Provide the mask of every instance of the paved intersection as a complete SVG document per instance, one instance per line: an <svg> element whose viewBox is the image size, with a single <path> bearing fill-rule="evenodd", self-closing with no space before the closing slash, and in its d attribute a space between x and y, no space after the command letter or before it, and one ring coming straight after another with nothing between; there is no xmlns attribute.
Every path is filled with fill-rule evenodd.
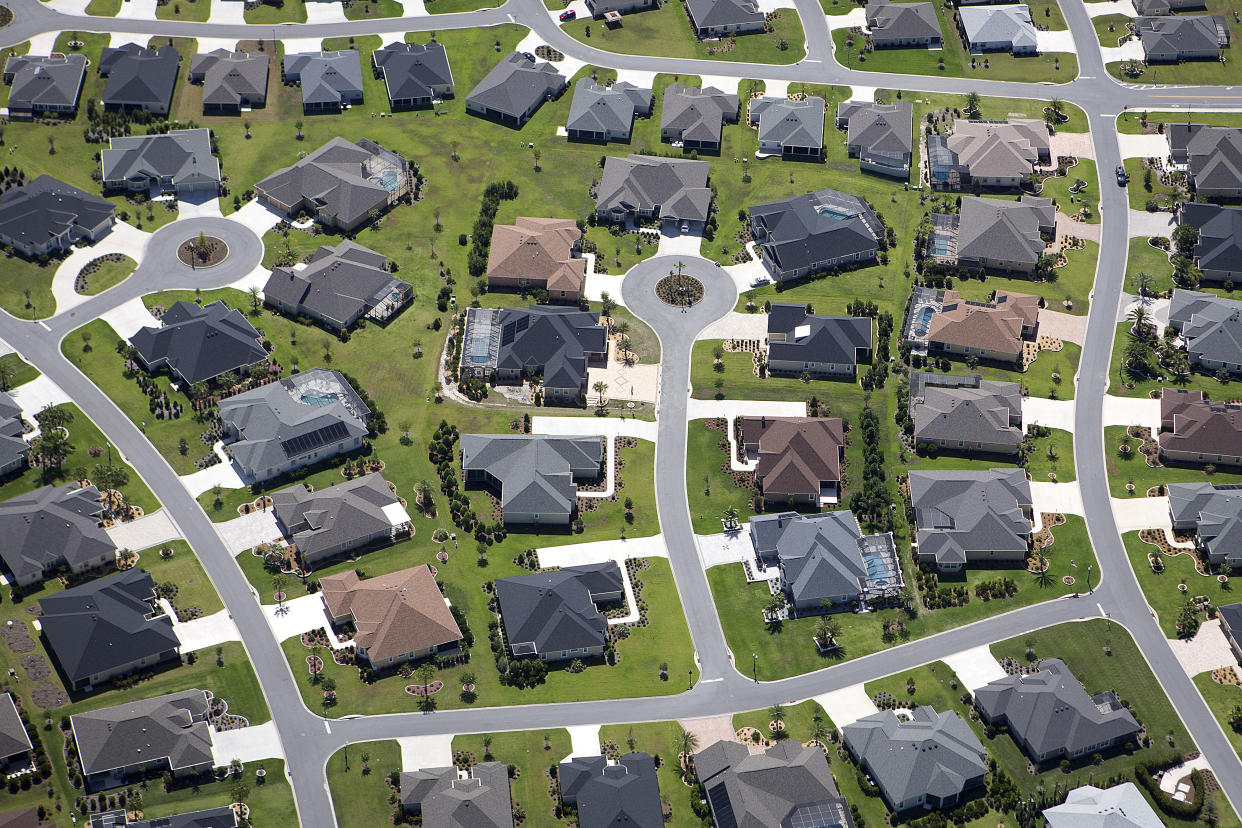
<svg viewBox="0 0 1242 828"><path fill-rule="evenodd" d="M1122 109L1242 108L1242 91L1235 87L1144 87L1122 84L1107 76L1087 10L1075 0L1061 6L1079 53L1080 77L1069 84L1050 85L848 71L833 59L827 23L816 0L795 0L806 33L808 56L796 65L776 66L612 54L578 43L560 30L539 0L510 0L499 8L464 13L342 23L281 25L279 35L306 38L462 28L516 22L528 26L550 45L579 60L632 72L665 72L822 83L1023 98L1059 97L1087 111L1103 184L1101 188L1102 242L1081 364L1075 410L1076 464L1090 534L1104 577L1094 594L1031 606L812 673L775 682L753 683L733 667L694 544L684 486L690 350L696 332L732 308L735 290L725 274L700 259L686 262L708 287L706 299L685 315L654 300L650 285L671 266L669 258L648 260L627 278L622 288L626 304L661 335L663 355L656 481L662 528L702 669L700 683L678 696L388 715L326 721L293 700L301 698L293 676L239 567L208 519L162 457L112 401L60 354L60 339L72 329L147 292L172 288L211 287L236 282L243 261L256 262L263 249L256 236L239 234L230 269L189 274L145 264L126 282L42 324L0 315L0 336L60 387L94 420L161 499L167 512L195 550L237 624L272 712L293 784L302 826L335 825L323 764L334 751L349 742L473 732L674 719L726 713L817 696L1051 624L1104 615L1128 627L1237 809L1242 806L1242 765L1150 614L1118 535L1108 495L1101 423L1110 354L1125 267L1129 219L1125 190L1109 185L1108 172L1122 159L1113 121ZM0 44L14 44L46 32L71 30L230 39L271 38L274 27L62 15L35 0L6 0L17 19L0 33ZM155 263L164 234L156 233L146 260Z"/></svg>

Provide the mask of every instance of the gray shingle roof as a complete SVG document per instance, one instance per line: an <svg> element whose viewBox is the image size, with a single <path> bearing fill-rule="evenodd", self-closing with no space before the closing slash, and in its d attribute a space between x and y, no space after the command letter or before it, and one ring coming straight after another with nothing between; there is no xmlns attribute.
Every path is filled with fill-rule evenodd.
<svg viewBox="0 0 1242 828"><path fill-rule="evenodd" d="M895 712L888 710L866 716L842 728L842 734L851 751L865 768L890 804L908 802L923 795L944 798L962 794L976 780L981 783L988 769L987 752L967 723L954 711L939 713L929 706L919 706L913 712L912 721L900 722Z"/></svg>
<svg viewBox="0 0 1242 828"><path fill-rule="evenodd" d="M662 158L631 154L626 157L611 156L607 158L597 190L596 210L600 213L606 213L616 220L631 216L638 211L659 210L661 217L677 220L705 221L708 215L713 191L708 187L709 163L704 161Z"/></svg>
<svg viewBox="0 0 1242 828"><path fill-rule="evenodd" d="M1196 189L1207 193L1236 190L1242 187L1242 129L1234 127L1219 127L1200 124L1169 124L1166 131L1174 161L1187 164L1191 179Z"/></svg>
<svg viewBox="0 0 1242 828"><path fill-rule="evenodd" d="M868 26L872 34L878 41L906 39L941 38L941 31L933 4L926 2L906 3L868 2L865 13Z"/></svg>
<svg viewBox="0 0 1242 828"><path fill-rule="evenodd" d="M29 112L53 108L76 107L84 79L87 60L83 54L70 54L58 57L29 55L9 57L4 66L5 79L11 83L8 104L10 111Z"/></svg>
<svg viewBox="0 0 1242 828"><path fill-rule="evenodd" d="M966 196L961 199L957 250L959 260L973 261L996 260L1020 262L1034 266L1045 251L1046 244L1040 233L1053 233L1056 208L1051 199L1024 195L1017 201Z"/></svg>
<svg viewBox="0 0 1242 828"><path fill-rule="evenodd" d="M953 163L965 169L970 176L991 178L1002 177L1022 177L1030 173L1040 158L1049 158L1050 144L1047 127L1042 122L1018 119L1005 122L984 122L959 119L953 122L953 133L943 140L949 152L954 156ZM935 136L928 139L930 144Z"/></svg>
<svg viewBox="0 0 1242 828"><path fill-rule="evenodd" d="M1030 484L1022 468L995 468L985 471L910 471L909 484L916 525L919 557L933 556L938 565L965 563L973 552L1024 552L1028 547L1028 537L1033 527L1022 508L1030 508L1032 502Z"/></svg>
<svg viewBox="0 0 1242 828"><path fill-rule="evenodd" d="M615 560L498 579L494 582L506 639L514 655L530 655L604 646L607 636L607 620L598 610L593 597L623 591L623 576Z"/></svg>
<svg viewBox="0 0 1242 828"><path fill-rule="evenodd" d="M804 306L779 303L773 305L773 313L769 315L768 334L779 332L785 334L785 341L774 341L769 343L769 361L805 361L840 364L857 364L860 358L859 350L869 351L873 344L872 321L869 317L839 317L807 315Z"/></svg>
<svg viewBox="0 0 1242 828"><path fill-rule="evenodd" d="M380 473L373 473L309 493L301 483L273 493L273 510L278 521L306 561L312 562L318 557L340 550L348 550L380 533L389 532L396 527L384 508L400 503Z"/></svg>
<svg viewBox="0 0 1242 828"><path fill-rule="evenodd" d="M7 392L0 392L0 468L4 468L15 461L25 459L28 453L29 447L24 438L24 426L21 408Z"/></svg>
<svg viewBox="0 0 1242 828"><path fill-rule="evenodd" d="M884 157L908 164L912 150L913 134L912 105L904 100L889 104L880 104L863 101L848 101L838 104L836 118L839 125L844 121L847 126L847 143L851 148L857 146L861 157L865 158ZM905 6L885 6L885 8L897 8Z"/></svg>
<svg viewBox="0 0 1242 828"><path fill-rule="evenodd" d="M1242 486L1228 485L1215 486L1206 482L1170 484L1167 488L1170 512L1174 524L1195 523L1199 544L1206 549L1213 560L1222 560L1235 568L1242 565Z"/></svg>
<svg viewBox="0 0 1242 828"><path fill-rule="evenodd" d="M32 746L27 730L22 722L11 693L0 694L0 761L31 750Z"/></svg>
<svg viewBox="0 0 1242 828"><path fill-rule="evenodd" d="M19 243L41 246L52 237L58 237L71 232L73 228L91 229L115 213L115 208L110 202L46 175L41 175L24 186L8 189L0 198L0 238L9 239Z"/></svg>
<svg viewBox="0 0 1242 828"><path fill-rule="evenodd" d="M126 105L166 111L170 108L179 67L180 56L178 50L170 45L157 50L145 48L130 43L116 48L106 47L102 50L99 70L108 80L102 100L105 105Z"/></svg>
<svg viewBox="0 0 1242 828"><path fill-rule="evenodd" d="M413 289L408 283L394 277L386 270L387 258L347 239L334 246L322 246L316 250L305 268L275 266L263 290L265 300L272 301L296 314L303 314L329 322L338 329L346 327L396 293L403 296Z"/></svg>
<svg viewBox="0 0 1242 828"><path fill-rule="evenodd" d="M680 141L719 144L724 121L735 122L738 116L739 99L736 94L724 92L714 87L686 87L679 83L673 83L665 89L661 117L661 133L672 130Z"/></svg>
<svg viewBox="0 0 1242 828"><path fill-rule="evenodd" d="M167 615L151 616L155 605L154 582L146 572L133 568L40 599L42 634L71 685L144 658L180 649L180 642Z"/></svg>
<svg viewBox="0 0 1242 828"><path fill-rule="evenodd" d="M1227 46L1229 39L1227 23L1223 17L1207 15L1189 15L1185 16L1136 17L1134 23L1146 55L1180 55L1208 52Z"/></svg>
<svg viewBox="0 0 1242 828"><path fill-rule="evenodd" d="M913 416L915 441L960 440L967 436L971 441L1005 445L1016 451L1023 439L1021 425L1021 387L1016 383L975 379L978 384L948 387L927 384L917 403L912 389L910 407ZM943 375L930 375L935 379Z"/></svg>
<svg viewBox="0 0 1242 828"><path fill-rule="evenodd" d="M568 515L572 513L577 493L574 477L596 476L603 458L602 441L597 437L557 437L536 435L484 434L465 434L460 436L463 470L485 472L500 483L502 509L523 514Z"/></svg>
<svg viewBox="0 0 1242 828"><path fill-rule="evenodd" d="M236 814L232 807L223 806L214 808L141 820L125 822L121 821L116 823L117 828L123 825L126 828L234 828L238 824ZM86 828L112 828L105 824L97 825L93 822Z"/></svg>
<svg viewBox="0 0 1242 828"><path fill-rule="evenodd" d="M375 50L372 55L373 62L382 72L390 102L434 97L437 89L447 86L451 94L454 82L446 51L441 43L431 42L426 45L393 41L382 49Z"/></svg>
<svg viewBox="0 0 1242 828"><path fill-rule="evenodd" d="M349 49L341 51L322 51L286 54L283 61L285 78L300 83L303 105L337 105L353 100L361 100L363 95L363 84L359 54L356 50Z"/></svg>
<svg viewBox="0 0 1242 828"><path fill-rule="evenodd" d="M54 568L63 560L73 571L115 550L115 545L101 526L103 506L99 501L100 493L93 485L83 489L74 483L63 486L45 486L0 503L0 536L6 539L0 546L0 556L6 569L20 582Z"/></svg>
<svg viewBox="0 0 1242 828"><path fill-rule="evenodd" d="M775 263L779 271L793 271L852 256L873 257L878 247L878 240L883 231L878 218L862 198L835 190L823 189L811 193L750 207L749 215L753 233L769 260Z"/></svg>
<svg viewBox="0 0 1242 828"><path fill-rule="evenodd" d="M1165 825L1133 782L1125 782L1106 789L1102 789L1089 785L1077 788L1069 792L1063 804L1044 810L1043 814L1047 828L1161 828Z"/></svg>
<svg viewBox="0 0 1242 828"><path fill-rule="evenodd" d="M1234 364L1242 363L1242 301L1233 300L1211 294L1179 289L1174 289L1169 310L1169 324L1180 331L1191 359Z"/></svg>
<svg viewBox="0 0 1242 828"><path fill-rule="evenodd" d="M603 756L571 757L558 765L558 779L562 798L567 804L577 807L580 825L602 828L662 828L664 822L655 765L651 756L645 753L627 753L613 765Z"/></svg>
<svg viewBox="0 0 1242 828"><path fill-rule="evenodd" d="M958 8L958 14L969 44L1008 44L1013 51L1028 51L1036 48L1037 34L1031 20L1029 7L1023 4L971 7Z"/></svg>
<svg viewBox="0 0 1242 828"><path fill-rule="evenodd" d="M1230 207L1198 202L1191 202L1182 205L1178 215L1179 224L1185 224L1198 228L1200 236L1193 252L1195 263L1201 270L1222 272L1232 279L1242 278L1242 208Z"/></svg>
<svg viewBox="0 0 1242 828"><path fill-rule="evenodd" d="M1040 662L1040 671L1027 675L1009 675L975 690L974 702L990 723L1006 724L1020 744L1027 745L1035 762L1079 754L1084 750L1109 741L1120 742L1135 737L1142 729L1130 712L1120 704L1112 691L1090 696L1062 661L1055 659L1047 659Z"/></svg>
<svg viewBox="0 0 1242 828"><path fill-rule="evenodd" d="M148 365L167 363L172 372L191 385L212 379L228 371L237 371L267 359L267 352L262 345L262 336L249 322L241 312L217 301L201 307L191 302L179 301L169 308L161 318L162 328L141 328L131 336L131 342Z"/></svg>
<svg viewBox="0 0 1242 828"><path fill-rule="evenodd" d="M101 176L106 185L117 185L131 178L148 180L169 177L174 187L200 184L206 182L220 183L221 177L219 161L212 153L210 130L204 128L171 131L165 134L132 136L118 136L110 138L110 147L101 152Z"/></svg>
<svg viewBox="0 0 1242 828"><path fill-rule="evenodd" d="M221 48L207 53L196 54L191 61L190 80L203 83L203 106L219 106L240 107L243 101L251 105L263 105L266 100L267 87L270 58L265 54L229 50Z"/></svg>
<svg viewBox="0 0 1242 828"><path fill-rule="evenodd" d="M809 96L797 101L786 98L764 97L750 101L748 118L752 126L758 123L758 138L761 144L768 142L779 143L784 148L808 148L822 149L826 106L824 99L816 96Z"/></svg>
<svg viewBox="0 0 1242 828"><path fill-rule="evenodd" d="M363 138L355 143L337 136L291 166L280 170L259 182L255 188L279 203L297 205L309 202L315 211L323 211L346 226L353 226L374 209L382 209L387 203L390 192L373 178L373 169L397 159L394 154Z"/></svg>
<svg viewBox="0 0 1242 828"><path fill-rule="evenodd" d="M588 359L591 354L603 355L606 351L606 330L598 324L598 315L563 306L535 305L525 309L468 309L462 360L462 368L486 371L499 370L542 374L544 387L571 395L583 392L588 374Z"/></svg>
<svg viewBox="0 0 1242 828"><path fill-rule="evenodd" d="M513 824L507 765L497 762L484 762L472 766L469 779L459 779L457 767L427 768L401 774L400 785L403 808L412 813L421 813L424 826L439 828L512 828Z"/></svg>
<svg viewBox="0 0 1242 828"><path fill-rule="evenodd" d="M753 0L686 0L686 6L696 26L702 29L712 29L717 27L742 25L759 23L764 20L764 15Z"/></svg>
<svg viewBox="0 0 1242 828"><path fill-rule="evenodd" d="M551 63L533 61L520 53L515 52L502 59L467 96L467 102L498 112L515 119L521 119L531 107L561 93L567 85L567 80Z"/></svg>
<svg viewBox="0 0 1242 828"><path fill-rule="evenodd" d="M73 715L71 722L84 773L90 775L114 769L146 764L157 767L161 760L167 760L173 769L193 768L213 761L211 730L204 719L208 705L207 694L202 690L192 689Z"/></svg>
<svg viewBox="0 0 1242 828"><path fill-rule="evenodd" d="M585 76L576 83L566 130L596 133L617 132L624 133L624 139L629 140L634 116L650 114L652 103L652 89L642 88L621 80L608 87L601 86Z"/></svg>

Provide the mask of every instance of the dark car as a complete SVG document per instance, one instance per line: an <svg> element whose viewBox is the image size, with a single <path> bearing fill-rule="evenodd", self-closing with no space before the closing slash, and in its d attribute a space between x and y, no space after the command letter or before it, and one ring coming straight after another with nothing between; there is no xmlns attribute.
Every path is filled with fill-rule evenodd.
<svg viewBox="0 0 1242 828"><path fill-rule="evenodd" d="M1128 174L1123 165L1118 165L1115 171L1117 182L1119 186L1126 186L1128 182Z"/></svg>
<svg viewBox="0 0 1242 828"><path fill-rule="evenodd" d="M574 20L576 17L576 11L571 9L562 12L559 16L560 21L564 22Z"/></svg>

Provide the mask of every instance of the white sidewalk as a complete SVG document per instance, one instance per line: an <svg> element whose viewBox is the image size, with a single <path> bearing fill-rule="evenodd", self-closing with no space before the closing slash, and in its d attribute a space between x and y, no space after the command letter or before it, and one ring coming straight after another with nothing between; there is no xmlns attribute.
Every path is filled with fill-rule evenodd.
<svg viewBox="0 0 1242 828"><path fill-rule="evenodd" d="M532 434L564 436L601 436L608 437L627 436L655 442L658 432L658 424L653 421L648 421L631 418L623 419L616 417L574 417L540 416L531 417Z"/></svg>
<svg viewBox="0 0 1242 828"><path fill-rule="evenodd" d="M692 398L688 401L687 420L725 417L727 419L741 416L806 417L806 404L802 402L771 400L760 401L746 400L705 400Z"/></svg>

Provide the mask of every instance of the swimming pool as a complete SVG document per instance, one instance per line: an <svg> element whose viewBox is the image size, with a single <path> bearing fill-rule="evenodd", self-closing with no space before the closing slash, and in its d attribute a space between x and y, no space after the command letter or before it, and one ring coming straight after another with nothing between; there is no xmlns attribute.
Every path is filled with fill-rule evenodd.
<svg viewBox="0 0 1242 828"><path fill-rule="evenodd" d="M371 180L375 181L390 193L395 192L399 189L400 184L398 174L393 170L385 170L379 175L371 178Z"/></svg>
<svg viewBox="0 0 1242 828"><path fill-rule="evenodd" d="M935 313L935 309L930 306L925 306L918 308L915 312L914 321L912 325L912 333L918 337L922 337L926 335L931 319Z"/></svg>
<svg viewBox="0 0 1242 828"><path fill-rule="evenodd" d="M338 395L312 391L307 391L300 394L299 401L307 405L319 407L329 406L338 400Z"/></svg>

